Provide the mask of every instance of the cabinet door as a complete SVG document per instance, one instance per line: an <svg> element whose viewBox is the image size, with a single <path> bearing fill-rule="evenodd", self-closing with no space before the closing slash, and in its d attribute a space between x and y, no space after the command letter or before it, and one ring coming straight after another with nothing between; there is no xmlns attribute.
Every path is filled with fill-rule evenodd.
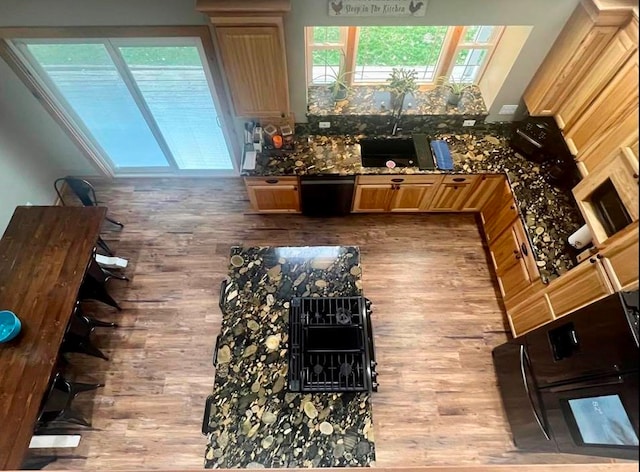
<svg viewBox="0 0 640 472"><path fill-rule="evenodd" d="M390 206L390 211L395 212L415 212L427 210L432 200L437 187L436 183L427 183L423 184L403 184L394 186L393 194Z"/></svg>
<svg viewBox="0 0 640 472"><path fill-rule="evenodd" d="M606 271L613 286L616 291L637 289L638 285L639 269L639 249L638 226L636 223L631 230L627 230L624 234L619 236L610 244L606 247L600 250L598 255Z"/></svg>
<svg viewBox="0 0 640 472"><path fill-rule="evenodd" d="M463 206L463 211L481 211L485 205L494 194L500 183L504 181L505 177L502 175L483 175L478 178L478 183L468 196Z"/></svg>
<svg viewBox="0 0 640 472"><path fill-rule="evenodd" d="M547 322L553 320L553 314L551 310L547 299L543 292L527 299L526 302L520 304L508 311L512 332L515 338Z"/></svg>
<svg viewBox="0 0 640 472"><path fill-rule="evenodd" d="M516 264L521 257L519 254L519 243L515 229L515 225L511 225L498 237L490 244L490 249L492 253L496 270L498 273L502 272L511 266Z"/></svg>
<svg viewBox="0 0 640 472"><path fill-rule="evenodd" d="M300 210L298 189L296 185L287 184L283 185L256 185L246 186L251 204L256 211L268 213L280 213L299 212Z"/></svg>
<svg viewBox="0 0 640 472"><path fill-rule="evenodd" d="M553 115L556 111L555 107L563 101L567 92L571 90L587 71L604 49L617 30L617 26L596 26L592 14L583 3L580 2L553 45L544 61L526 90L523 97L528 110L531 115Z"/></svg>
<svg viewBox="0 0 640 472"><path fill-rule="evenodd" d="M613 293L613 289L610 283L603 266L595 256L585 261L551 282L546 291L552 310L556 318Z"/></svg>
<svg viewBox="0 0 640 472"><path fill-rule="evenodd" d="M433 211L458 211L462 210L478 179L478 175L447 175L442 181L438 188L432 204L429 209Z"/></svg>
<svg viewBox="0 0 640 472"><path fill-rule="evenodd" d="M629 110L633 109L637 111L638 105L638 57L636 52L616 74L606 87L576 121L572 126L565 128L565 137L568 145L574 155L578 155L588 144L596 136L606 133L617 126Z"/></svg>
<svg viewBox="0 0 640 472"><path fill-rule="evenodd" d="M487 240L490 243L498 237L507 228L511 226L518 216L518 211L515 202L511 196L508 200L499 202L503 205L497 212L493 211L487 215L484 209L483 211L484 227Z"/></svg>
<svg viewBox="0 0 640 472"><path fill-rule="evenodd" d="M353 206L353 212L385 212L389 211L390 202L393 195L393 185L389 184L371 185L368 184L364 185L357 185L356 188Z"/></svg>
<svg viewBox="0 0 640 472"><path fill-rule="evenodd" d="M617 32L582 79L576 82L574 87L567 89L567 96L559 105L556 114L556 120L564 129L572 127L587 107L605 87L609 81L631 55L636 47L631 34L633 34L632 27L628 27Z"/></svg>
<svg viewBox="0 0 640 472"><path fill-rule="evenodd" d="M286 62L281 30L278 25L249 27L235 26L215 26L216 36L236 115L253 117L268 116L278 116L282 113L286 113L289 109Z"/></svg>

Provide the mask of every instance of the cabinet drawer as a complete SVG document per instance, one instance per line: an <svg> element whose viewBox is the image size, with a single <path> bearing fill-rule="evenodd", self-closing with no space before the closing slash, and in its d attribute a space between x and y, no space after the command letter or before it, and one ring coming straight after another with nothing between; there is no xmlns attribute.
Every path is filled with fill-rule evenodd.
<svg viewBox="0 0 640 472"><path fill-rule="evenodd" d="M298 182L298 176L272 176L270 177L245 177L244 179L247 186L259 185L263 186L270 185L296 185Z"/></svg>
<svg viewBox="0 0 640 472"><path fill-rule="evenodd" d="M409 183L416 184L432 184L439 183L442 179L442 174L418 175L411 175L395 174L393 175L360 175L357 179L357 184L405 184Z"/></svg>
<svg viewBox="0 0 640 472"><path fill-rule="evenodd" d="M553 315L546 297L543 293L541 293L529 298L525 302L520 304L508 311L513 335L518 336L539 326L553 319Z"/></svg>
<svg viewBox="0 0 640 472"><path fill-rule="evenodd" d="M559 278L551 282L546 292L555 317L561 316L599 299L613 292L613 289L609 281L603 266L597 258L592 257L564 274Z"/></svg>

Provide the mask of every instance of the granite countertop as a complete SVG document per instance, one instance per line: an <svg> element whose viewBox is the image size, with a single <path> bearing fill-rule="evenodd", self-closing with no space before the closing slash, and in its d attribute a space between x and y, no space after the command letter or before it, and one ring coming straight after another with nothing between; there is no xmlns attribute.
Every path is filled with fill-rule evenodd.
<svg viewBox="0 0 640 472"><path fill-rule="evenodd" d="M384 89L386 85L382 84L378 87L366 86L355 86L351 88L345 100L334 102L330 88L326 86L309 86L308 114L319 116L344 115L390 115L390 93ZM458 105L451 105L447 103L448 91L440 86L427 91L418 91L405 97L403 109L403 115L459 115L480 116L489 114L478 87L473 84L463 94Z"/></svg>
<svg viewBox="0 0 640 472"><path fill-rule="evenodd" d="M217 367L209 425L210 429L205 457L205 468L245 468L369 466L375 461L370 393L341 393L305 394L287 392L286 382L288 366L287 347L288 310L291 298L309 296L362 296L360 257L358 247L331 247L234 247L231 251L228 288L224 306L221 332L218 342Z"/></svg>
<svg viewBox="0 0 640 472"><path fill-rule="evenodd" d="M434 134L433 139L443 139L448 143L454 162L454 170L446 173L502 173L506 174L519 207L521 216L529 237L542 279L546 283L564 273L575 265L574 255L567 243L567 237L585 223L570 190L557 189L545 180L547 164L536 164L517 155L510 147L506 137L484 134ZM267 176L325 174L354 175L377 174L433 174L441 171L423 171L416 168L365 168L361 166L358 139L363 136L302 136L296 140L296 151L281 157L260 156L257 160L255 170L242 172L246 176Z"/></svg>

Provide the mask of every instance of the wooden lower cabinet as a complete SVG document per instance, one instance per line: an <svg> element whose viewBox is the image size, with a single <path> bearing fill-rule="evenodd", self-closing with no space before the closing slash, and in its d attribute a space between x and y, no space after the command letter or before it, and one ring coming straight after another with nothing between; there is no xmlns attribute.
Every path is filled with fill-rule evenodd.
<svg viewBox="0 0 640 472"><path fill-rule="evenodd" d="M436 183L426 183L422 184L407 184L397 185L394 189L390 206L390 212L415 212L427 210L437 187Z"/></svg>
<svg viewBox="0 0 640 472"><path fill-rule="evenodd" d="M394 188L392 184L367 184L365 185L357 185L356 187L353 205L353 212L385 212L389 211L389 207Z"/></svg>
<svg viewBox="0 0 640 472"><path fill-rule="evenodd" d="M462 211L481 211L485 206L489 200L495 193L498 186L506 180L504 175L482 175L477 178L477 183L467 197L462 209Z"/></svg>
<svg viewBox="0 0 640 472"><path fill-rule="evenodd" d="M479 175L448 175L443 178L442 182L439 186L429 210L432 211L462 211L472 193L477 182L480 177Z"/></svg>
<svg viewBox="0 0 640 472"><path fill-rule="evenodd" d="M245 182L250 202L254 211L262 213L300 213L300 203L297 177L276 177L272 178L254 177L246 177Z"/></svg>
<svg viewBox="0 0 640 472"><path fill-rule="evenodd" d="M544 293L538 293L531 297L524 302L516 306L508 312L512 332L514 336L519 336L545 323L554 319L547 297Z"/></svg>
<svg viewBox="0 0 640 472"><path fill-rule="evenodd" d="M613 288L608 278L604 267L596 257L592 257L551 282L545 291L552 310L556 318L571 312L585 305L589 304L614 292Z"/></svg>
<svg viewBox="0 0 640 472"><path fill-rule="evenodd" d="M600 250L596 257L599 258L605 269L613 287L616 291L638 289L639 265L639 249L638 226L637 221L632 227L625 230L623 234L616 238L606 247Z"/></svg>

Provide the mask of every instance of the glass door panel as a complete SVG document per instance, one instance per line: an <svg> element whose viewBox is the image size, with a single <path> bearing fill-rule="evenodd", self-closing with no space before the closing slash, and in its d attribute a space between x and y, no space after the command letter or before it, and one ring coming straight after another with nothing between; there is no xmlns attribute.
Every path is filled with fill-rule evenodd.
<svg viewBox="0 0 640 472"><path fill-rule="evenodd" d="M179 169L232 170L233 166L220 123L209 85L197 46L119 46L118 48L169 148Z"/></svg>
<svg viewBox="0 0 640 472"><path fill-rule="evenodd" d="M140 168L169 167L169 163L148 126L141 112L117 69L104 44L100 43L48 43L27 43L26 48L54 88L79 119L78 125L85 128L98 146L111 161L115 168Z"/></svg>

